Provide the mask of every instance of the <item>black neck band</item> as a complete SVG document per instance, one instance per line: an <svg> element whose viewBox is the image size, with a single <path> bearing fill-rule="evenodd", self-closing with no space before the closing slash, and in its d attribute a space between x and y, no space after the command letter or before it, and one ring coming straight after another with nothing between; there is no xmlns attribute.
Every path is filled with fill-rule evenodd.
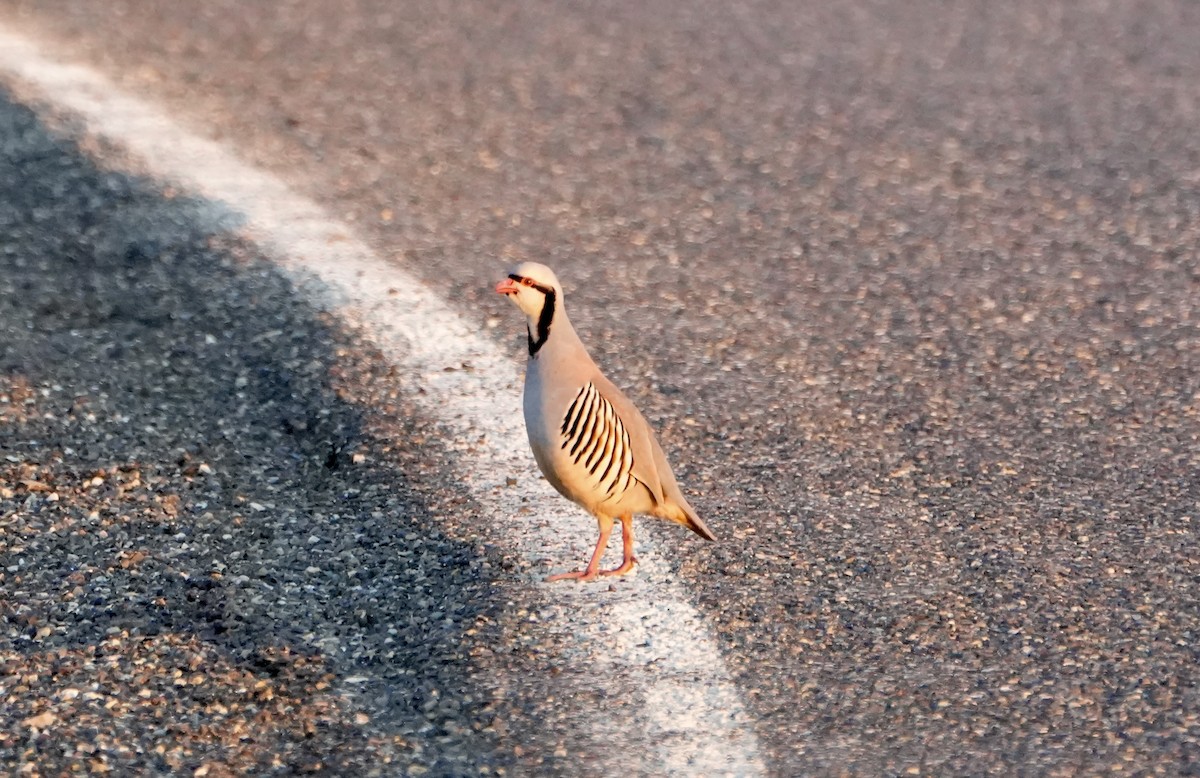
<svg viewBox="0 0 1200 778"><path fill-rule="evenodd" d="M556 295L552 288L541 287L539 291L543 291L545 298L544 304L540 313L537 325L537 339L527 326L528 345L530 357L535 359L538 352L545 343L549 335L551 324L555 313Z"/></svg>

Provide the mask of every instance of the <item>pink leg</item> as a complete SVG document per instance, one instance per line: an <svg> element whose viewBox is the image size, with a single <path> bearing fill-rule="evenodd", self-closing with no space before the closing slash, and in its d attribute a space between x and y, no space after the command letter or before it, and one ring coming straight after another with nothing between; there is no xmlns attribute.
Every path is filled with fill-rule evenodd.
<svg viewBox="0 0 1200 778"><path fill-rule="evenodd" d="M552 575L545 579L549 582L568 579L573 579L583 582L595 580L599 573L599 564L608 543L613 527L613 519L608 517L597 517L600 528L600 535L589 563L586 569Z"/></svg>
<svg viewBox="0 0 1200 778"><path fill-rule="evenodd" d="M623 563L617 568L601 572L601 575L623 575L629 572L635 567L637 560L634 549L633 515L620 516L622 527L623 555Z"/></svg>

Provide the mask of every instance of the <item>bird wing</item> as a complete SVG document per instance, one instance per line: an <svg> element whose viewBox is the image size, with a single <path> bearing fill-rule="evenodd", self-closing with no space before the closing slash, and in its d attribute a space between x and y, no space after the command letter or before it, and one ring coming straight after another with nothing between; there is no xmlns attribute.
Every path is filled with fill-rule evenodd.
<svg viewBox="0 0 1200 778"><path fill-rule="evenodd" d="M664 498L648 424L637 410L611 382L598 374L580 388L568 408L561 425L562 446L573 461L587 471L589 481L608 498L620 495L636 480L645 485L659 504Z"/></svg>

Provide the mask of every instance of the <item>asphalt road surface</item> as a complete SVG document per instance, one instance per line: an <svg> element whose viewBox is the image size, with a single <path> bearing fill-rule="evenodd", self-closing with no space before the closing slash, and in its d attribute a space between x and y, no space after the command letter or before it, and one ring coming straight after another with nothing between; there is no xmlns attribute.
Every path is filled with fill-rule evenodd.
<svg viewBox="0 0 1200 778"><path fill-rule="evenodd" d="M566 285L573 321L599 361L655 423L681 481L721 543L702 545L675 528L644 523L715 636L773 775L1198 774L1200 762L1200 4L1122 2L582 3L465 4L295 1L276 4L0 0L0 20L157 103L325 205L520 358L525 333L490 287L505 264L530 258L554 265ZM463 463L361 334L307 307L253 245L185 194L129 173L70 126L40 118L5 91L0 108L0 764L54 775L69 768L219 774L243 772L597 774L617 764L647 774L638 744L597 740L580 721L627 715L622 695L573 698L544 644L558 627L537 619L539 592L520 583L529 564L460 489Z"/></svg>

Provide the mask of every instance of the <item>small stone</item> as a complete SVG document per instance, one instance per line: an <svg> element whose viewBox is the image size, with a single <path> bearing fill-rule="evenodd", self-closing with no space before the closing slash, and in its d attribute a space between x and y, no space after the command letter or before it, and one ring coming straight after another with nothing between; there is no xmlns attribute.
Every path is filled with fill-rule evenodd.
<svg viewBox="0 0 1200 778"><path fill-rule="evenodd" d="M57 717L53 712L47 711L40 714L26 718L22 722L24 726L33 729L44 730L56 723Z"/></svg>

